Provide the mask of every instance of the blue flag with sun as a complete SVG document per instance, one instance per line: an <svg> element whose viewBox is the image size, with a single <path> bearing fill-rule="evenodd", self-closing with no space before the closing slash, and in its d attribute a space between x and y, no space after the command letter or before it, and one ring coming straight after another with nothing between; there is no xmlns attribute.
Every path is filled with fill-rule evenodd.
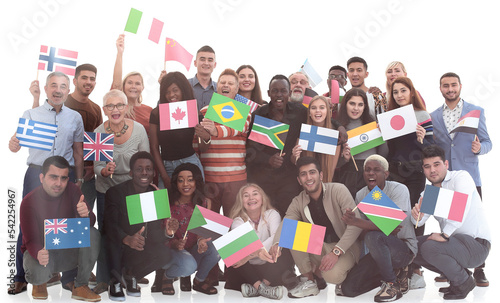
<svg viewBox="0 0 500 303"><path fill-rule="evenodd" d="M234 129L241 132L244 130L245 123L249 114L251 107L248 105L234 100L222 95L215 93L213 93L209 106L205 115L205 119L206 118L224 125Z"/></svg>
<svg viewBox="0 0 500 303"><path fill-rule="evenodd" d="M369 194L359 203L357 207L386 235L388 235L408 216L377 186L376 185Z"/></svg>

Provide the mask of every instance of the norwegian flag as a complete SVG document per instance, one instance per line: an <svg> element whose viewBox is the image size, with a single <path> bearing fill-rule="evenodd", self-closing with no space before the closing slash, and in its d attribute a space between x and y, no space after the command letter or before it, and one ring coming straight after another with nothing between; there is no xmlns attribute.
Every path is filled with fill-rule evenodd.
<svg viewBox="0 0 500 303"><path fill-rule="evenodd" d="M83 145L84 151L84 160L89 161L113 161L114 135L112 134L85 132L84 137L84 141Z"/></svg>
<svg viewBox="0 0 500 303"><path fill-rule="evenodd" d="M45 70L50 72L55 71L63 72L67 75L74 76L77 64L78 52L59 48L46 46L47 45L41 45L38 66L38 70Z"/></svg>
<svg viewBox="0 0 500 303"><path fill-rule="evenodd" d="M259 104L253 101L252 101L245 97L237 93L234 99L234 100L250 106L250 113L253 113L259 106Z"/></svg>
<svg viewBox="0 0 500 303"><path fill-rule="evenodd" d="M45 235L52 233L57 234L59 232L63 233L67 233L67 229L66 231L67 225L66 223L67 219L65 218L63 219L55 219L51 220L47 219L44 221L45 225Z"/></svg>

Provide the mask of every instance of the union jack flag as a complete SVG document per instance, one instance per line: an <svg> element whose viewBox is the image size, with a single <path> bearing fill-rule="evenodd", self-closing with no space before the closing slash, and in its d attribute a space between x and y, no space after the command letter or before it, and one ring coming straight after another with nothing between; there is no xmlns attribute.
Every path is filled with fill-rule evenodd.
<svg viewBox="0 0 500 303"><path fill-rule="evenodd" d="M259 104L253 101L252 101L245 97L237 93L234 99L234 100L250 106L250 113L253 113L259 106Z"/></svg>
<svg viewBox="0 0 500 303"><path fill-rule="evenodd" d="M65 218L63 219L55 219L51 220L47 219L44 221L45 225L45 235L52 233L57 234L59 232L63 233L67 233L67 229L66 231L67 225L66 223L67 219Z"/></svg>
<svg viewBox="0 0 500 303"><path fill-rule="evenodd" d="M114 134L112 134L85 132L84 137L84 141L83 145L84 149L84 160L93 161L113 161Z"/></svg>

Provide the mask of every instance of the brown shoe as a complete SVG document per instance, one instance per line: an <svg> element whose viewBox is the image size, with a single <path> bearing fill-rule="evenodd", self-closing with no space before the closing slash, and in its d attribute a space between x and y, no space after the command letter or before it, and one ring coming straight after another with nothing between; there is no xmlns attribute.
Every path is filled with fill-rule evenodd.
<svg viewBox="0 0 500 303"><path fill-rule="evenodd" d="M43 283L45 284L37 285L33 285L32 294L33 299L46 300L48 297L47 287L47 283Z"/></svg>
<svg viewBox="0 0 500 303"><path fill-rule="evenodd" d="M74 287L74 281L71 281L67 283L63 285L62 284L62 288L69 291L73 291Z"/></svg>
<svg viewBox="0 0 500 303"><path fill-rule="evenodd" d="M47 282L47 287L50 287L59 284L61 284L61 277L60 273L53 273L52 278L48 281Z"/></svg>
<svg viewBox="0 0 500 303"><path fill-rule="evenodd" d="M97 279L95 275L93 275L95 274L91 272L91 273L88 283L91 285L97 285Z"/></svg>
<svg viewBox="0 0 500 303"><path fill-rule="evenodd" d="M90 302L97 302L101 301L101 297L97 294L92 291L87 285L83 285L83 286L73 288L72 295L72 299L80 300Z"/></svg>
<svg viewBox="0 0 500 303"><path fill-rule="evenodd" d="M9 287L8 290L8 294L13 295L15 295L23 292L27 290L27 283L25 282L15 282L13 287Z"/></svg>
<svg viewBox="0 0 500 303"><path fill-rule="evenodd" d="M138 284L147 284L145 285L149 284L149 280L146 278L144 277L137 281Z"/></svg>

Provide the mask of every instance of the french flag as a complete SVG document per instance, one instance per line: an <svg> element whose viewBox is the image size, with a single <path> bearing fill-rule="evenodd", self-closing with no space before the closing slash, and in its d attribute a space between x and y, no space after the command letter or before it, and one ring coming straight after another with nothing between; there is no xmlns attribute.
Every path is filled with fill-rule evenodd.
<svg viewBox="0 0 500 303"><path fill-rule="evenodd" d="M479 125L480 114L481 114L480 110L473 110L463 116L458 120L456 125L454 127L450 132L450 134L456 132L462 132L474 134L477 134L477 130Z"/></svg>
<svg viewBox="0 0 500 303"><path fill-rule="evenodd" d="M54 47L50 47L45 45L41 45L38 66L38 70L45 70L50 72L57 71L62 72L70 76L74 76L77 64L78 52Z"/></svg>
<svg viewBox="0 0 500 303"><path fill-rule="evenodd" d="M468 195L463 193L458 192L443 188L437 187L430 185L426 185L421 205L420 212L455 221L462 222L468 199Z"/></svg>

